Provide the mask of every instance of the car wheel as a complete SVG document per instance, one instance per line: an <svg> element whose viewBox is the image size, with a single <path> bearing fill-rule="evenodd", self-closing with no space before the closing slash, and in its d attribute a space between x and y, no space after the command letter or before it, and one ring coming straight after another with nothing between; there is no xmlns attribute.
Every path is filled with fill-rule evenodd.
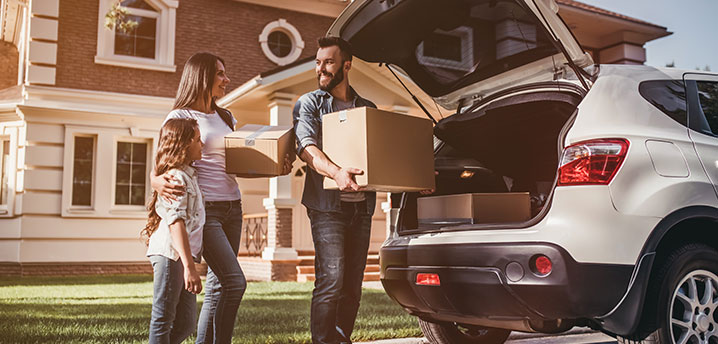
<svg viewBox="0 0 718 344"><path fill-rule="evenodd" d="M423 333L430 343L435 344L500 344L506 341L511 331L502 329L488 328L476 326L453 323L435 323L419 319L419 324Z"/></svg>
<svg viewBox="0 0 718 344"><path fill-rule="evenodd" d="M654 280L656 285L649 286L646 303L650 302L644 310L644 317L651 319L651 313L656 314L653 321L642 321L643 328L638 331L654 329L644 340L636 341L625 339L620 342L627 343L643 343L672 344L695 343L718 344L718 251L706 245L700 244L689 244L678 249L669 256Z"/></svg>

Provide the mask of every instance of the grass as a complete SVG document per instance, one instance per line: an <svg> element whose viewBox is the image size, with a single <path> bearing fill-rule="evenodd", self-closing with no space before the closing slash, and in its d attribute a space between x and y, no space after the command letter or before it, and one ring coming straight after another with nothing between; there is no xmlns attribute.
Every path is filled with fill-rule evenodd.
<svg viewBox="0 0 718 344"><path fill-rule="evenodd" d="M152 298L152 277L143 275L122 276L44 277L0 277L0 343L146 343ZM235 327L233 343L310 343L309 314L312 283L278 282L250 282L241 305ZM365 289L352 340L358 341L421 336L415 319L407 314L381 291ZM203 294L198 297L198 310L201 306ZM192 343L192 337L184 342Z"/></svg>

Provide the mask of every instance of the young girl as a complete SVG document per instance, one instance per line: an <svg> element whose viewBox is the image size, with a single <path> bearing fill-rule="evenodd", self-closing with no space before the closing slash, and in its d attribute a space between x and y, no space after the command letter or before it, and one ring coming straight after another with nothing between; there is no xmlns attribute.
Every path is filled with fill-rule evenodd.
<svg viewBox="0 0 718 344"><path fill-rule="evenodd" d="M189 165L195 160L201 159L202 146L197 121L193 119L170 119L162 126L155 161L155 168L158 173L171 175L176 183L184 186L186 192L172 200L163 199L154 191L148 208L149 212L148 223L141 233L143 237L149 238L147 255L152 264L154 272L154 291L149 340L150 343L180 343L194 331L196 314L196 296L202 289L201 280L195 268L195 262L199 263L201 257L203 229L205 218L204 206L195 170Z"/></svg>

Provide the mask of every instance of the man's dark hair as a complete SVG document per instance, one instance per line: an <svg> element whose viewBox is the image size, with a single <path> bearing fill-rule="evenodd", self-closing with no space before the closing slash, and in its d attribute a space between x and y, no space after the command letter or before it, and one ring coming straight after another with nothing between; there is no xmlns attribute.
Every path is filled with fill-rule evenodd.
<svg viewBox="0 0 718 344"><path fill-rule="evenodd" d="M324 48L334 46L338 46L340 50L341 56L344 61L351 61L353 55L351 45L350 43L339 37L331 36L325 36L327 37L322 37L318 39L318 43L320 48Z"/></svg>

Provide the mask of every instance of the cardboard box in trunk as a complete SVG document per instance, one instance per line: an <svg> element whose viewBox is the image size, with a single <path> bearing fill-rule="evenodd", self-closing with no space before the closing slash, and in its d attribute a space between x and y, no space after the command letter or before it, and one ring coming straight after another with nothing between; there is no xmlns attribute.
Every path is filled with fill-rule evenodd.
<svg viewBox="0 0 718 344"><path fill-rule="evenodd" d="M323 143L323 152L340 167L352 167L362 169L365 174L356 176L356 183L367 190L392 192L415 191L433 189L435 184L433 148L433 127L431 121L427 119L370 108L364 107L326 114L322 117ZM324 189L338 189L336 182L330 178L324 178Z"/></svg>
<svg viewBox="0 0 718 344"><path fill-rule="evenodd" d="M418 198L418 218L420 223L441 222L474 223L498 223L521 222L530 220L530 198L528 192L517 192L513 193L473 193L426 197Z"/></svg>
<svg viewBox="0 0 718 344"><path fill-rule="evenodd" d="M232 133L225 136L226 173L235 174L239 177L271 177L281 175L285 155L289 153L290 161L294 161L296 154L293 126L270 126L251 124L247 124Z"/></svg>

